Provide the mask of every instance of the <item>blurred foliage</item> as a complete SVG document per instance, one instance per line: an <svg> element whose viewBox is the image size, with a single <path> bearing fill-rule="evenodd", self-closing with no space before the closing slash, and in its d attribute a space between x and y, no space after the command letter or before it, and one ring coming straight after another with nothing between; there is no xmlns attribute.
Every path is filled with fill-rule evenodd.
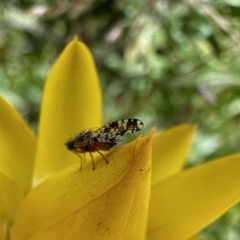
<svg viewBox="0 0 240 240"><path fill-rule="evenodd" d="M66 44L76 35L88 45L94 56L100 77L104 100L104 116L106 122L127 117L137 117L144 121L147 129L155 125L160 130L181 123L193 123L199 126L196 142L190 157L188 166L231 153L239 152L240 133L239 129L240 121L240 33L240 0L201 1L197 0L176 1L156 0L145 1L141 0L126 1L108 0L91 1L85 0L66 1L26 0L11 1L0 1L0 94L10 101L21 113L26 120L36 132L44 82L51 66ZM240 239L240 209L237 205L229 212L202 233L207 239Z"/></svg>

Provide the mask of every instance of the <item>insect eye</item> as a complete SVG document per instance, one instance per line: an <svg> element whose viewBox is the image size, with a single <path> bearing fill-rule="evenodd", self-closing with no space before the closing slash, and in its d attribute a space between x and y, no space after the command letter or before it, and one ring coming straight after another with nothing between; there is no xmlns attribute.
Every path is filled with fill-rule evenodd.
<svg viewBox="0 0 240 240"><path fill-rule="evenodd" d="M74 149L74 143L72 141L68 141L65 145L66 145L67 149L70 150L70 151Z"/></svg>

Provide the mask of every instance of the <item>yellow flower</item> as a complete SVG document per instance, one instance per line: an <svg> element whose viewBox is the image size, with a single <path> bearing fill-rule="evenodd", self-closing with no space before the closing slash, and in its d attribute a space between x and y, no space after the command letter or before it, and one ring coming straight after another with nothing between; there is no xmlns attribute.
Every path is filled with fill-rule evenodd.
<svg viewBox="0 0 240 240"><path fill-rule="evenodd" d="M89 155L81 172L79 169L80 159L67 150L64 144L71 135L82 129L102 126L101 105L101 93L97 75L91 55L86 47L75 38L66 48L51 70L46 83L42 105L38 139L31 131L16 111L4 99L0 97L0 109L1 113L0 124L0 188L1 192L0 203L0 239L23 240L37 240L118 239L162 239L166 240L195 239L194 235L238 201L240 194L240 180L239 176L240 164L240 155L229 156L185 171L182 168L189 151L195 131L195 127L190 125L182 125L169 130L153 138L154 130L144 137L139 137L134 141L106 154L109 165L98 155L93 155L97 170L93 171Z"/></svg>

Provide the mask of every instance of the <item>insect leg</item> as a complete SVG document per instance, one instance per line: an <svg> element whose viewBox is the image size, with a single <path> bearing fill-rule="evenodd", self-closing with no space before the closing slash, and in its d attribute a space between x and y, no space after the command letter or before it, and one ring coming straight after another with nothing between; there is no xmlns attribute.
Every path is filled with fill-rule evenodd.
<svg viewBox="0 0 240 240"><path fill-rule="evenodd" d="M79 155L80 156L80 160L81 164L79 170L83 169L82 168L82 157L83 156ZM85 156L84 157L85 159Z"/></svg>
<svg viewBox="0 0 240 240"><path fill-rule="evenodd" d="M95 166L92 154L93 153L89 152L90 155L92 160L93 170L95 170Z"/></svg>
<svg viewBox="0 0 240 240"><path fill-rule="evenodd" d="M80 166L79 171L81 171L82 167L82 156L79 154L75 152L74 152L80 159Z"/></svg>
<svg viewBox="0 0 240 240"><path fill-rule="evenodd" d="M108 163L108 162L104 155L99 151L96 149L97 152L102 156L106 163L107 165Z"/></svg>

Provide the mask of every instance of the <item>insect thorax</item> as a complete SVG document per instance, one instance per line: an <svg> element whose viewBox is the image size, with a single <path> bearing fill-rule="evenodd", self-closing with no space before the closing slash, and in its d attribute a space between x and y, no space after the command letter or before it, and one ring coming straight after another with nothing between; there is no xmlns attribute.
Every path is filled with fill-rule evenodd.
<svg viewBox="0 0 240 240"><path fill-rule="evenodd" d="M85 131L81 132L74 137L69 139L66 143L67 148L71 151L71 150L79 152L83 152L81 153L88 151L88 147L90 143L91 145L92 139L89 137L91 136L91 132L89 131Z"/></svg>

